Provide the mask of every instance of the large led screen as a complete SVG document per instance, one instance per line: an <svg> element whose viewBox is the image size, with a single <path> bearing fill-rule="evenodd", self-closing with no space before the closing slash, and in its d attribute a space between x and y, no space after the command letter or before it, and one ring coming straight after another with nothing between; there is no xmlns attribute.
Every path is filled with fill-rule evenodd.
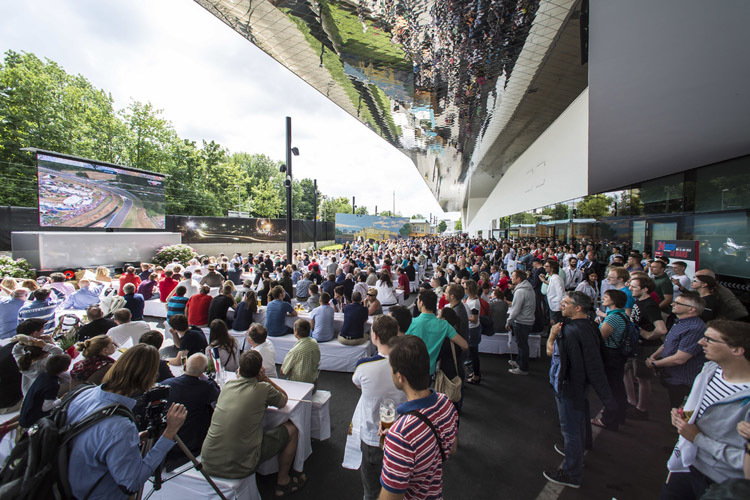
<svg viewBox="0 0 750 500"><path fill-rule="evenodd" d="M335 216L335 239L336 243L341 243L361 239L367 241L376 241L388 239L409 238L411 231L410 219L407 217L394 217L370 215L361 215L338 213Z"/></svg>
<svg viewBox="0 0 750 500"><path fill-rule="evenodd" d="M96 162L89 160L74 159L39 153L37 154L40 227L75 227L165 229L165 178L161 175Z"/></svg>

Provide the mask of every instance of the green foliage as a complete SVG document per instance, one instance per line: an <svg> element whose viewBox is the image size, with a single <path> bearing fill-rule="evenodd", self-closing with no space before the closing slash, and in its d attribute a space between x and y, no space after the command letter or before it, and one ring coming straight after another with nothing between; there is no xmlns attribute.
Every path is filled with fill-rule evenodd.
<svg viewBox="0 0 750 500"><path fill-rule="evenodd" d="M179 259L179 261L183 266L187 266L189 260L196 255L195 250L190 246L182 244L178 244L176 245L164 246L159 249L153 258L153 263L161 266L165 266L172 262L175 259Z"/></svg>
<svg viewBox="0 0 750 500"><path fill-rule="evenodd" d="M510 224L532 224L536 222L536 218L532 213L522 212L517 214L510 216Z"/></svg>
<svg viewBox="0 0 750 500"><path fill-rule="evenodd" d="M411 231L411 224L407 223L406 222L399 230L400 235L403 237L408 237Z"/></svg>
<svg viewBox="0 0 750 500"><path fill-rule="evenodd" d="M332 251L339 250L343 248L343 244L333 244L335 245L331 245L324 247L323 247L318 250L325 251Z"/></svg>
<svg viewBox="0 0 750 500"><path fill-rule="evenodd" d="M347 197L339 197L337 198L331 198L323 200L320 212L321 220L335 222L335 213L352 213L352 207L350 201Z"/></svg>
<svg viewBox="0 0 750 500"><path fill-rule="evenodd" d="M442 233L446 231L447 227L447 223L443 220L444 221L440 221L437 228L439 233Z"/></svg>
<svg viewBox="0 0 750 500"><path fill-rule="evenodd" d="M361 215L368 215L368 210L366 206L358 206L355 211L356 214Z"/></svg>
<svg viewBox="0 0 750 500"><path fill-rule="evenodd" d="M610 211L610 206L614 200L611 198L603 194L598 194L594 195L586 195L578 205L577 210L577 214L579 218L594 218L598 219L605 216L609 215Z"/></svg>
<svg viewBox="0 0 750 500"><path fill-rule="evenodd" d="M29 278L31 279L35 278L35 272L31 270L29 263L24 259L18 259L14 260L10 257L6 256L0 256L0 277L25 278Z"/></svg>
<svg viewBox="0 0 750 500"><path fill-rule="evenodd" d="M544 207L541 214L550 216L552 220L561 220L569 218L569 208L567 204L559 203L553 206Z"/></svg>
<svg viewBox="0 0 750 500"><path fill-rule="evenodd" d="M282 209L285 203L280 195L273 185L271 180L265 179L261 179L256 185L252 187L251 192L250 210L251 214L257 217L265 217L272 218L280 216Z"/></svg>
<svg viewBox="0 0 750 500"><path fill-rule="evenodd" d="M456 221L454 225L454 230L459 231L463 230L462 229L462 223L461 219L460 219Z"/></svg>
<svg viewBox="0 0 750 500"><path fill-rule="evenodd" d="M425 219L427 218L423 215L419 213L418 213L411 216L410 219Z"/></svg>
<svg viewBox="0 0 750 500"><path fill-rule="evenodd" d="M380 212L379 216L397 217L401 217L401 214L397 212L394 213L394 212L387 210Z"/></svg>

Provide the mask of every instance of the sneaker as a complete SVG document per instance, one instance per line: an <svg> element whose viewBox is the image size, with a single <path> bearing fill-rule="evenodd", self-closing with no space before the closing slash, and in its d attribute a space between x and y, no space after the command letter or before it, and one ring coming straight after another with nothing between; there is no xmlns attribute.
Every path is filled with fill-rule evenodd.
<svg viewBox="0 0 750 500"><path fill-rule="evenodd" d="M573 488L580 488L580 483L573 480L561 469L555 469L542 472L544 476L548 481Z"/></svg>
<svg viewBox="0 0 750 500"><path fill-rule="evenodd" d="M564 449L562 445L558 445L557 443L555 444L554 445L554 450L560 455L564 457L565 457Z"/></svg>
<svg viewBox="0 0 750 500"><path fill-rule="evenodd" d="M511 359L512 360L508 360L509 365L513 368L518 368L519 366L517 362Z"/></svg>
<svg viewBox="0 0 750 500"><path fill-rule="evenodd" d="M507 371L510 373L516 375L528 375L529 373L528 371L524 371L519 369L520 368L512 368Z"/></svg>

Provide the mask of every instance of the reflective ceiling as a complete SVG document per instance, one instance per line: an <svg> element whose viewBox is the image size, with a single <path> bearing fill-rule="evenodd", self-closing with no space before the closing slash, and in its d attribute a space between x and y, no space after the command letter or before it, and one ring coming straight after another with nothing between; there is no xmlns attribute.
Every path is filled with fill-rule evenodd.
<svg viewBox="0 0 750 500"><path fill-rule="evenodd" d="M580 64L577 0L477 0L473 1L395 0L348 1L344 0L195 0L198 3L411 158L443 209L449 211L465 209L469 198L486 198L507 168L586 86L586 68Z"/></svg>

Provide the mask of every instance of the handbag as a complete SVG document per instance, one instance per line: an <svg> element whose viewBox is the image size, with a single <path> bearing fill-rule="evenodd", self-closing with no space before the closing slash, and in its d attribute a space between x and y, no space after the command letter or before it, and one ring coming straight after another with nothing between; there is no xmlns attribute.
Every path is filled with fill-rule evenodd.
<svg viewBox="0 0 750 500"><path fill-rule="evenodd" d="M458 374L458 366L455 351L455 346L450 341L452 354L457 375L453 379L449 379L441 369L437 371L435 379L435 391L446 395L453 403L460 401L462 388L462 381Z"/></svg>

